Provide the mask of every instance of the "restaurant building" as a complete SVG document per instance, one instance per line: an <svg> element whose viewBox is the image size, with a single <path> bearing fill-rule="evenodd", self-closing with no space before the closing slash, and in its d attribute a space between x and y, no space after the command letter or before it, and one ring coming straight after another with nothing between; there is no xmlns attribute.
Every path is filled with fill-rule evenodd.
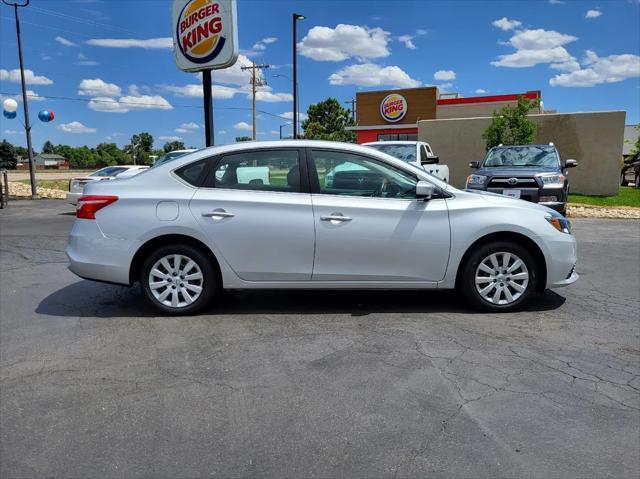
<svg viewBox="0 0 640 479"><path fill-rule="evenodd" d="M441 94L437 87L423 87L418 88L365 92L357 92L356 97L356 126L348 128L357 133L357 140L359 144L373 141L418 140L418 121L423 120L491 117L494 111L508 105L514 106L520 96L533 100L541 100L540 91L529 91L524 93L471 97L462 97L457 94ZM542 101L533 113L542 113Z"/></svg>

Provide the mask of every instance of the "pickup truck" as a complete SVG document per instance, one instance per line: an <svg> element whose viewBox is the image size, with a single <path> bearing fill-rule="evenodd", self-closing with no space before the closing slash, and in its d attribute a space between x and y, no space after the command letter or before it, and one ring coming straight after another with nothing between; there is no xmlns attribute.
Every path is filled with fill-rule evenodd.
<svg viewBox="0 0 640 479"><path fill-rule="evenodd" d="M367 146L388 154L394 157L415 165L446 182L449 183L449 170L448 166L439 164L439 157L434 154L429 144L425 142L417 141L380 141L376 142L363 143L363 146Z"/></svg>

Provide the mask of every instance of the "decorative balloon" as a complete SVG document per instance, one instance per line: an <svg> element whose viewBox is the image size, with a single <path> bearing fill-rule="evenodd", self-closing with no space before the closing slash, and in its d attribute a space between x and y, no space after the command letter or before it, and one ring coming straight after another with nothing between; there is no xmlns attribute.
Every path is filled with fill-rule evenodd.
<svg viewBox="0 0 640 479"><path fill-rule="evenodd" d="M16 118L17 113L18 112L14 111L11 112L5 109L4 111L3 109L3 116L8 119L12 119Z"/></svg>
<svg viewBox="0 0 640 479"><path fill-rule="evenodd" d="M38 114L38 118L43 122L49 122L54 120L55 116L54 112L50 110L41 110Z"/></svg>
<svg viewBox="0 0 640 479"><path fill-rule="evenodd" d="M15 99L9 98L4 100L3 105L4 111L11 113L12 113L16 112L18 105L18 104Z"/></svg>

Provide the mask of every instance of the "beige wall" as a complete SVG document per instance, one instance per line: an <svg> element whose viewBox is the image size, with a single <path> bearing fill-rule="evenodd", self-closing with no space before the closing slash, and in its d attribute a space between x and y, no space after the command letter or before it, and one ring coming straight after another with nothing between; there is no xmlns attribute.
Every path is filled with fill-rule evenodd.
<svg viewBox="0 0 640 479"><path fill-rule="evenodd" d="M539 125L535 143L544 143L553 142L558 149L563 160L571 158L578 160L580 166L568 170L571 191L592 195L616 195L618 190L625 118L625 112L621 111L606 112L530 115L531 119ZM468 166L469 161L483 159L485 152L485 142L482 138L482 134L491 121L490 117L489 118L423 120L418 122L418 140L429 142L441 162L448 165L450 170L450 182L457 187L463 187L467 176L473 171Z"/></svg>
<svg viewBox="0 0 640 479"><path fill-rule="evenodd" d="M468 103L445 105L437 105L436 115L436 119L463 118L491 117L496 109L502 108L506 106L517 106L517 100L512 101L500 101L481 103Z"/></svg>

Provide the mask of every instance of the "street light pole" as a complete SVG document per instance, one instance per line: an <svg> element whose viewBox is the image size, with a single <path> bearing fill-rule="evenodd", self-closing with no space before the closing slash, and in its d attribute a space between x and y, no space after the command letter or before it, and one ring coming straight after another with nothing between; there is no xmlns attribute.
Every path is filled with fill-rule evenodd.
<svg viewBox="0 0 640 479"><path fill-rule="evenodd" d="M28 156L29 162L31 193L32 200L37 198L36 190L35 167L33 157L33 152L31 138L31 127L30 123L26 89L26 85L23 59L21 43L21 35L18 11L18 8L28 6L31 0L25 0L25 3L11 3L6 0L2 0L6 5L14 7L14 12L16 25L16 29L19 61L21 77L24 116Z"/></svg>
<svg viewBox="0 0 640 479"><path fill-rule="evenodd" d="M282 128L290 125L290 123L287 123L279 126L280 131L279 138L282 139L283 139L282 132Z"/></svg>
<svg viewBox="0 0 640 479"><path fill-rule="evenodd" d="M293 138L296 139L298 135L298 94L297 71L297 21L305 19L305 16L293 12Z"/></svg>

